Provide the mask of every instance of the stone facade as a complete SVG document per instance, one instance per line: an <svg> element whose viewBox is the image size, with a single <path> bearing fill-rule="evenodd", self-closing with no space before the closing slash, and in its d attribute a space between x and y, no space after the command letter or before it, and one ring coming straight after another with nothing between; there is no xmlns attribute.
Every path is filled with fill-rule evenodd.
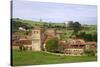
<svg viewBox="0 0 100 67"><path fill-rule="evenodd" d="M33 29L32 32L32 50L35 51L41 51L41 30L39 29Z"/></svg>
<svg viewBox="0 0 100 67"><path fill-rule="evenodd" d="M84 49L78 48L68 48L70 49L65 49L65 54L71 56L80 56L84 53Z"/></svg>

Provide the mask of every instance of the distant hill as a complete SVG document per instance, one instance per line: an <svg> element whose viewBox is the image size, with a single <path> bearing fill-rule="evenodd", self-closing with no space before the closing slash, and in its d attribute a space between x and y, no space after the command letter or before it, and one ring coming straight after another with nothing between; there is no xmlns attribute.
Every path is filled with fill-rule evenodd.
<svg viewBox="0 0 100 67"><path fill-rule="evenodd" d="M50 26L48 25L55 26L65 26L65 23L58 23L46 22L35 21L29 20L25 20L17 18L13 18L14 21L19 22L26 23L34 27L35 26L41 26L45 25Z"/></svg>

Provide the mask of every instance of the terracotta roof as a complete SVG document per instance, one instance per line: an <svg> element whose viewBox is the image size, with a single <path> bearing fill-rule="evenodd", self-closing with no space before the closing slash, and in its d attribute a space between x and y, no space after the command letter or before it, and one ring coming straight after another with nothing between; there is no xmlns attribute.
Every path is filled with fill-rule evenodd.
<svg viewBox="0 0 100 67"><path fill-rule="evenodd" d="M31 45L32 43L32 41L30 40L20 40L20 42L19 40L20 44L27 45Z"/></svg>
<svg viewBox="0 0 100 67"><path fill-rule="evenodd" d="M19 46L19 44L14 44L11 46Z"/></svg>
<svg viewBox="0 0 100 67"><path fill-rule="evenodd" d="M86 44L84 40L80 39L69 39L67 42L68 44L77 45L75 44L79 45L84 44L85 45Z"/></svg>
<svg viewBox="0 0 100 67"><path fill-rule="evenodd" d="M96 45L98 43L94 42L86 42L86 44L87 44L94 45L92 44Z"/></svg>
<svg viewBox="0 0 100 67"><path fill-rule="evenodd" d="M63 46L65 49L68 48L84 48L85 46L85 41L83 40L78 39L76 40L71 39L66 42L64 41L59 41L59 45Z"/></svg>
<svg viewBox="0 0 100 67"><path fill-rule="evenodd" d="M76 40L71 39L66 42L62 41L59 41L59 45L63 46L65 49L68 48L77 48L75 49L79 48L84 49L85 47L85 45L90 45L94 47L96 47L96 44L98 43L94 42L85 42L85 41L80 39L76 39Z"/></svg>
<svg viewBox="0 0 100 67"><path fill-rule="evenodd" d="M58 31L57 29L56 34L62 34L64 32L60 31Z"/></svg>

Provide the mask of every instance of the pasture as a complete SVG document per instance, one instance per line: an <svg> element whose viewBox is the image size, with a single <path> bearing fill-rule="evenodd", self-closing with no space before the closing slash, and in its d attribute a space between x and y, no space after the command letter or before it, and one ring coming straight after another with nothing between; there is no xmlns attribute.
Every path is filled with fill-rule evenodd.
<svg viewBox="0 0 100 67"><path fill-rule="evenodd" d="M48 64L52 64L65 63L69 63L84 62L97 61L97 57L95 56L63 56L53 55L46 53L42 51L38 52L30 51L23 51L21 52L17 50L13 50L12 56L12 60L13 66L17 66L28 65L35 65Z"/></svg>

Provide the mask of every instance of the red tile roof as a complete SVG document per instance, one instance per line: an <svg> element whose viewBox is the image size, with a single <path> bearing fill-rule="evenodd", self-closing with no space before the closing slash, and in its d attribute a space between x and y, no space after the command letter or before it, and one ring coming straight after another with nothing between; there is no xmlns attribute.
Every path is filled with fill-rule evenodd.
<svg viewBox="0 0 100 67"><path fill-rule="evenodd" d="M32 41L30 40L20 40L20 42L19 40L20 44L27 45L31 45L32 43Z"/></svg>

